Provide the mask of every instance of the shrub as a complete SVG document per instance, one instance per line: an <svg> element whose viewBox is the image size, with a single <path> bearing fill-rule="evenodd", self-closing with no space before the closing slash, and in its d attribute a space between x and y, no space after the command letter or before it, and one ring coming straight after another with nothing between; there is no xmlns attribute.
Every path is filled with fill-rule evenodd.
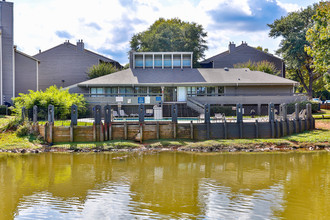
<svg viewBox="0 0 330 220"><path fill-rule="evenodd" d="M11 130L15 131L17 128L22 122L21 118L19 117L15 117L11 119L4 125L4 126L0 128L0 132L3 132Z"/></svg>
<svg viewBox="0 0 330 220"><path fill-rule="evenodd" d="M86 111L86 103L85 99L83 95L75 94L70 94L68 91L61 88L59 90L56 86L52 86L43 91L34 91L30 90L28 94L24 94L20 93L18 97L14 99L15 106L14 110L17 115L21 117L21 110L23 106L27 109L31 109L32 111L34 105L38 106L38 109L43 110L38 113L39 118L40 117L46 118L47 110L50 104L54 105L55 110L54 112L55 118L60 119L65 119L70 117L71 110L71 106L74 104L78 106L78 114L84 114Z"/></svg>
<svg viewBox="0 0 330 220"><path fill-rule="evenodd" d="M224 113L226 117L227 116L234 116L236 115L236 111L232 110L232 106L211 106L211 115L214 115L216 113Z"/></svg>
<svg viewBox="0 0 330 220"><path fill-rule="evenodd" d="M274 63L269 62L265 60L264 61L256 62L249 61L245 63L242 63L234 64L234 68L248 68L252 71L259 71L275 75L279 75L280 73L281 72L277 70L274 64Z"/></svg>
<svg viewBox="0 0 330 220"><path fill-rule="evenodd" d="M32 133L31 130L32 132L31 126L27 123L21 125L17 128L16 132L17 136L22 137L22 136L26 136Z"/></svg>
<svg viewBox="0 0 330 220"><path fill-rule="evenodd" d="M287 106L287 110L288 114L290 114L294 112L295 110L295 104L298 103L299 105L299 110L305 109L306 108L306 104L312 104L312 113L316 113L318 111L319 105L317 102L303 101L304 102L299 102L289 103Z"/></svg>
<svg viewBox="0 0 330 220"><path fill-rule="evenodd" d="M88 73L88 77L91 79L106 75L119 71L113 64L109 63L101 63L97 65L93 65L89 70Z"/></svg>

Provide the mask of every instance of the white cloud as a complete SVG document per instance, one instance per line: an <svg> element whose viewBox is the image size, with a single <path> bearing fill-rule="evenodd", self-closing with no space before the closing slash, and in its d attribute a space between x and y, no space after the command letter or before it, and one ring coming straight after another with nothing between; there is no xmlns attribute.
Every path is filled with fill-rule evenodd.
<svg viewBox="0 0 330 220"><path fill-rule="evenodd" d="M14 35L15 44L26 53L33 55L37 53L39 49L45 50L64 42L63 36L55 33L64 33L68 36L72 36L70 42L74 43L79 39L83 39L87 48L96 51L106 51L108 56L124 64L128 62L126 54L129 49L129 40L134 34L145 30L156 20L160 17L167 18L172 18L177 17L185 21L201 24L208 33L207 41L210 49L206 53L206 58L226 50L229 41L234 41L238 43L243 40L248 42L251 45L258 45L265 44L271 50L275 50L278 45L278 40L273 40L268 37L266 31L261 34L258 32L245 32L233 29L221 30L217 30L212 27L213 19L210 15L209 11L214 9L220 5L228 5L232 8L237 8L247 16L254 15L247 0L184 0L180 1L172 0L97 0L93 1L81 0L36 0L32 1L24 0L14 2L14 24L15 30ZM288 11L295 10L298 5L277 0L278 5Z"/></svg>

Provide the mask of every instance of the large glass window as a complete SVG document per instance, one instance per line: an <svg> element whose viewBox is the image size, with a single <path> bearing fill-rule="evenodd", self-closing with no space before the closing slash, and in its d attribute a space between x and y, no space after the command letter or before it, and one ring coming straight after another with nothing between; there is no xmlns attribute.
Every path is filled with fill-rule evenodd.
<svg viewBox="0 0 330 220"><path fill-rule="evenodd" d="M153 59L151 55L146 55L145 58L145 67L153 67Z"/></svg>
<svg viewBox="0 0 330 220"><path fill-rule="evenodd" d="M161 87L149 87L149 93L150 95L155 94L160 95L161 93Z"/></svg>
<svg viewBox="0 0 330 220"><path fill-rule="evenodd" d="M189 55L183 55L183 66L186 67L190 67L191 65L191 56Z"/></svg>
<svg viewBox="0 0 330 220"><path fill-rule="evenodd" d="M207 95L210 96L215 96L215 87L208 87L207 90Z"/></svg>
<svg viewBox="0 0 330 220"><path fill-rule="evenodd" d="M132 87L119 87L119 92L121 95L122 96L133 96L134 90Z"/></svg>
<svg viewBox="0 0 330 220"><path fill-rule="evenodd" d="M218 89L218 95L220 96L224 94L224 87L223 86L219 86Z"/></svg>
<svg viewBox="0 0 330 220"><path fill-rule="evenodd" d="M103 95L104 91L103 88L91 88L90 93L91 93L91 97L101 97L105 95Z"/></svg>
<svg viewBox="0 0 330 220"><path fill-rule="evenodd" d="M188 97L192 97L196 96L196 87L187 87L187 95Z"/></svg>
<svg viewBox="0 0 330 220"><path fill-rule="evenodd" d="M135 67L143 67L143 56L139 55L136 55L135 58Z"/></svg>
<svg viewBox="0 0 330 220"><path fill-rule="evenodd" d="M138 94L140 96L146 96L147 94L147 87L134 87L134 93Z"/></svg>
<svg viewBox="0 0 330 220"><path fill-rule="evenodd" d="M197 89L197 96L204 96L206 93L206 87L197 87L196 91Z"/></svg>
<svg viewBox="0 0 330 220"><path fill-rule="evenodd" d="M181 55L173 55L173 66L176 67L181 67Z"/></svg>
<svg viewBox="0 0 330 220"><path fill-rule="evenodd" d="M164 55L164 67L172 67L172 59L171 55Z"/></svg>
<svg viewBox="0 0 330 220"><path fill-rule="evenodd" d="M162 67L162 56L160 55L155 55L154 58L155 59L154 62L155 62L154 65L156 67Z"/></svg>
<svg viewBox="0 0 330 220"><path fill-rule="evenodd" d="M105 88L105 92L107 95L106 96L116 96L116 95L118 92L118 87L107 87L109 88ZM112 95L109 95L107 94L111 94Z"/></svg>
<svg viewBox="0 0 330 220"><path fill-rule="evenodd" d="M165 102L176 102L177 100L177 88L175 87L165 87L164 95L165 97Z"/></svg>

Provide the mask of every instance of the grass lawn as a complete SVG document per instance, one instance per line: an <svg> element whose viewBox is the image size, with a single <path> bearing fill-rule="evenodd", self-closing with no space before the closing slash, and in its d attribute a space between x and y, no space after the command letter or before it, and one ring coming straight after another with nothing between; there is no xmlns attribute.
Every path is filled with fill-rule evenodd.
<svg viewBox="0 0 330 220"><path fill-rule="evenodd" d="M13 132L6 132L4 133L0 133L0 148L5 150L21 148L28 149L33 149L41 147L40 143L37 139L36 141L36 137L32 136L19 137Z"/></svg>

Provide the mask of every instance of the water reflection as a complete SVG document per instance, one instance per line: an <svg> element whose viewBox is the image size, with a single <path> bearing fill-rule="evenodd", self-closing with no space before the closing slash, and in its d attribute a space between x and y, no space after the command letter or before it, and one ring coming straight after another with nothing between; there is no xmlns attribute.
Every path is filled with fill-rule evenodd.
<svg viewBox="0 0 330 220"><path fill-rule="evenodd" d="M35 155L12 155L4 154L0 155L0 211L2 219L38 219L43 218L70 219L81 218L85 219L154 218L184 218L227 219L248 218L259 219L280 218L321 219L330 214L327 208L330 201L330 169L329 164L330 154L325 152L307 153L247 154L194 154L174 152L127 154L120 153L78 154L50 153Z"/></svg>

